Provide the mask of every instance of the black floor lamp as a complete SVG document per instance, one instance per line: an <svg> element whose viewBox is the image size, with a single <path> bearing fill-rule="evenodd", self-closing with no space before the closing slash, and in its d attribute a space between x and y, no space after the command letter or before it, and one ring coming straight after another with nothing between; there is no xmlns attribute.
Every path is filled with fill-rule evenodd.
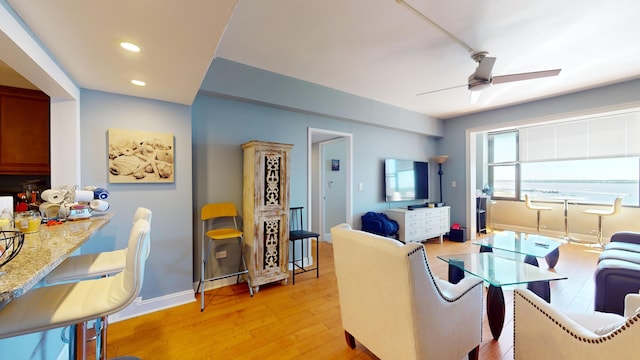
<svg viewBox="0 0 640 360"><path fill-rule="evenodd" d="M443 194L442 183L442 174L443 176L442 166L447 160L449 156L447 155L440 155L442 156L438 156L431 158L431 161L434 161L438 166L439 183L440 195L440 203L443 203L443 199L442 194Z"/></svg>

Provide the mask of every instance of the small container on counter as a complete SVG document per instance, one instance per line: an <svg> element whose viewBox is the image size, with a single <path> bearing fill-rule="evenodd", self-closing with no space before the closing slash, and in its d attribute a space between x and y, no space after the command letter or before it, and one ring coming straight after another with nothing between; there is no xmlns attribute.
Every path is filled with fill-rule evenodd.
<svg viewBox="0 0 640 360"><path fill-rule="evenodd" d="M26 234L35 233L39 231L40 226L42 218L39 211L26 211L22 212L16 212L14 221L16 229Z"/></svg>
<svg viewBox="0 0 640 360"><path fill-rule="evenodd" d="M13 215L10 209L3 209L0 213L0 231L8 231L13 229Z"/></svg>

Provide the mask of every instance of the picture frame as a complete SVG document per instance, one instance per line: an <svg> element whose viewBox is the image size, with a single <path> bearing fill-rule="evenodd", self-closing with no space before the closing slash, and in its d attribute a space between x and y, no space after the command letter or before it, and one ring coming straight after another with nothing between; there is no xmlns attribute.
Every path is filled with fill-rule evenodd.
<svg viewBox="0 0 640 360"><path fill-rule="evenodd" d="M174 162L175 156L174 135L170 133L165 133L118 129L108 129L107 135L108 149L108 163L109 183L174 183L175 167Z"/></svg>
<svg viewBox="0 0 640 360"><path fill-rule="evenodd" d="M334 171L339 171L340 169L340 160L338 159L332 159L331 162L331 170Z"/></svg>

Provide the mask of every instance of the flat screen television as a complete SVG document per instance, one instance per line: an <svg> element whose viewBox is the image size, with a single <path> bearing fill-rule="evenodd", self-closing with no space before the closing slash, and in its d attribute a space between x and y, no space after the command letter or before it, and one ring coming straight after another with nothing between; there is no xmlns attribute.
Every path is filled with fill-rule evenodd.
<svg viewBox="0 0 640 360"><path fill-rule="evenodd" d="M386 158L384 164L385 202L407 201L420 200L428 200L429 196L428 191L428 163L419 161Z"/></svg>

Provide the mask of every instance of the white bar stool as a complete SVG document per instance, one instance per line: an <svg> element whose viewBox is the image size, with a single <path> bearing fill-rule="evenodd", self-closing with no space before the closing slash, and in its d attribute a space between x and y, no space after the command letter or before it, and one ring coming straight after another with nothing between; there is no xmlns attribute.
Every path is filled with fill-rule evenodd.
<svg viewBox="0 0 640 360"><path fill-rule="evenodd" d="M618 196L614 201L613 205L608 209L589 209L582 212L585 214L598 215L598 225L597 232L598 246L604 249L603 236L603 228L602 221L603 217L616 215L621 210L621 206L623 198Z"/></svg>
<svg viewBox="0 0 640 360"><path fill-rule="evenodd" d="M525 193L525 205L528 209L537 211L537 227L536 234L539 234L540 228L541 211L548 211L553 209L550 207L544 206L540 206L532 204L529 196L530 195Z"/></svg>
<svg viewBox="0 0 640 360"><path fill-rule="evenodd" d="M119 272L124 269L126 261L127 248L107 252L77 255L69 257L47 275L45 278L45 284L53 284L62 282L75 281L111 275ZM152 212L148 208L139 207L134 214L133 222L134 224L140 219L144 219L151 224Z"/></svg>
<svg viewBox="0 0 640 360"><path fill-rule="evenodd" d="M125 267L123 271L114 276L38 288L30 290L23 295L10 301L0 312L0 339L53 329L85 322L104 317L122 310L132 303L139 294L143 284L145 264L150 250L150 224L142 218L134 224L130 233ZM102 354L102 348L96 342L96 356ZM75 354L75 349L70 345L70 355Z"/></svg>
<svg viewBox="0 0 640 360"><path fill-rule="evenodd" d="M113 275L122 271L125 267L127 254L127 248L117 250L99 253L84 254L69 257L53 270L45 277L44 282L47 285L66 282L71 282ZM143 207L138 207L134 214L133 221L134 225L140 219L144 219L150 223L152 218L152 211ZM104 317L96 321L96 334L99 328L102 328L101 340L102 346L106 347L107 331L107 318ZM83 335L86 334L86 322L81 330ZM84 350L85 345L83 342L82 346ZM82 341L86 340L84 335Z"/></svg>

